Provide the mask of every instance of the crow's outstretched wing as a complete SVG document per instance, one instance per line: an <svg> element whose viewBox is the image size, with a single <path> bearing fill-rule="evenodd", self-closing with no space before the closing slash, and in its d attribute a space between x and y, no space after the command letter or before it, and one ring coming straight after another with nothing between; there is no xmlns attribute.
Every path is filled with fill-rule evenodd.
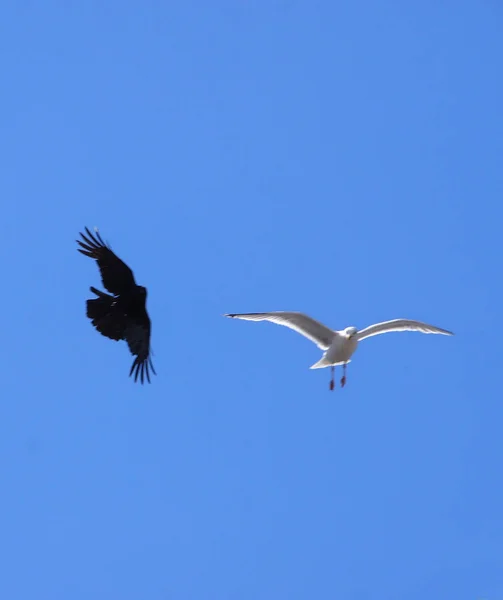
<svg viewBox="0 0 503 600"><path fill-rule="evenodd" d="M136 284L132 270L119 258L115 254L107 244L102 239L100 235L97 231L93 235L86 226L87 236L80 232L80 234L84 242L77 240L77 243L82 247L77 250L87 256L96 260L99 267L103 284L108 291L117 296L131 290Z"/></svg>
<svg viewBox="0 0 503 600"><path fill-rule="evenodd" d="M150 320L146 311L140 318L130 320L124 332L124 337L129 347L131 354L136 357L131 367L130 376L134 374L134 380L137 381L138 377L143 385L145 377L150 384L150 377L149 368L156 374L151 358L150 341L150 333L151 327Z"/></svg>

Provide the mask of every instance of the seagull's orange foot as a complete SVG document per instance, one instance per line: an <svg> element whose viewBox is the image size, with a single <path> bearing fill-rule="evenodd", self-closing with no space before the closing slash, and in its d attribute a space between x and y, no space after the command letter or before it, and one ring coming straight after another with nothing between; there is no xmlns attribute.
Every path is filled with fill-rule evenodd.
<svg viewBox="0 0 503 600"><path fill-rule="evenodd" d="M340 384L341 382L341 387L344 387L346 383L346 376L344 375L341 379Z"/></svg>
<svg viewBox="0 0 503 600"><path fill-rule="evenodd" d="M331 391L333 391L335 386L335 384L333 378L330 382L330 386L329 386Z"/></svg>

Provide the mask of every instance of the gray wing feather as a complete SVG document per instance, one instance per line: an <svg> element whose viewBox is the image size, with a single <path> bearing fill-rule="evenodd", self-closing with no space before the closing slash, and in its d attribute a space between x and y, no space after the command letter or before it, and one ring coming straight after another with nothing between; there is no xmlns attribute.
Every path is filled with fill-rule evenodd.
<svg viewBox="0 0 503 600"><path fill-rule="evenodd" d="M372 325L358 332L357 337L360 342L363 339L384 333L400 331L416 331L428 334L455 335L451 332L420 321L405 319L396 319L389 321L383 322Z"/></svg>
<svg viewBox="0 0 503 600"><path fill-rule="evenodd" d="M226 314L227 317L253 321L269 321L273 323L287 327L299 333L313 342L322 350L326 350L330 346L335 335L335 332L319 322L304 314L299 312L295 312L275 311L277 312L236 314Z"/></svg>

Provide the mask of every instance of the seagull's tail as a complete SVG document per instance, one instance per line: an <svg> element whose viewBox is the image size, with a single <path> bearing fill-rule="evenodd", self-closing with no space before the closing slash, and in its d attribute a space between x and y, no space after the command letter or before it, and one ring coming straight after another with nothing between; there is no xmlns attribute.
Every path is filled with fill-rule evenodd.
<svg viewBox="0 0 503 600"><path fill-rule="evenodd" d="M327 359L326 355L322 355L324 356L317 362L310 367L310 369L318 369L327 367L340 365L345 364L347 364L351 362L351 360L335 362L335 363Z"/></svg>
<svg viewBox="0 0 503 600"><path fill-rule="evenodd" d="M321 358L321 359L310 367L310 369L318 369L327 367L331 366L331 364L327 359L325 355Z"/></svg>

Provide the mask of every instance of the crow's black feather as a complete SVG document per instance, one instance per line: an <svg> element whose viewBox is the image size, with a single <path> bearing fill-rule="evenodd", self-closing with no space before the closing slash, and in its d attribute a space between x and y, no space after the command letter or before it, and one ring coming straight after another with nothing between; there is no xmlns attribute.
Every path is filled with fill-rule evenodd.
<svg viewBox="0 0 503 600"><path fill-rule="evenodd" d="M114 340L125 340L131 353L135 358L130 371L130 376L134 374L134 380L138 381L138 377L143 385L145 378L150 384L150 370L156 375L151 358L150 340L151 328L151 322L146 309L147 289L136 284L132 270L112 251L109 245L104 242L97 230L92 234L86 226L86 235L80 234L83 241L76 240L81 247L77 251L97 261L100 271L103 285L112 295L103 292L93 287L89 288L98 297L87 300L87 315L91 320L94 327L103 335Z"/></svg>

